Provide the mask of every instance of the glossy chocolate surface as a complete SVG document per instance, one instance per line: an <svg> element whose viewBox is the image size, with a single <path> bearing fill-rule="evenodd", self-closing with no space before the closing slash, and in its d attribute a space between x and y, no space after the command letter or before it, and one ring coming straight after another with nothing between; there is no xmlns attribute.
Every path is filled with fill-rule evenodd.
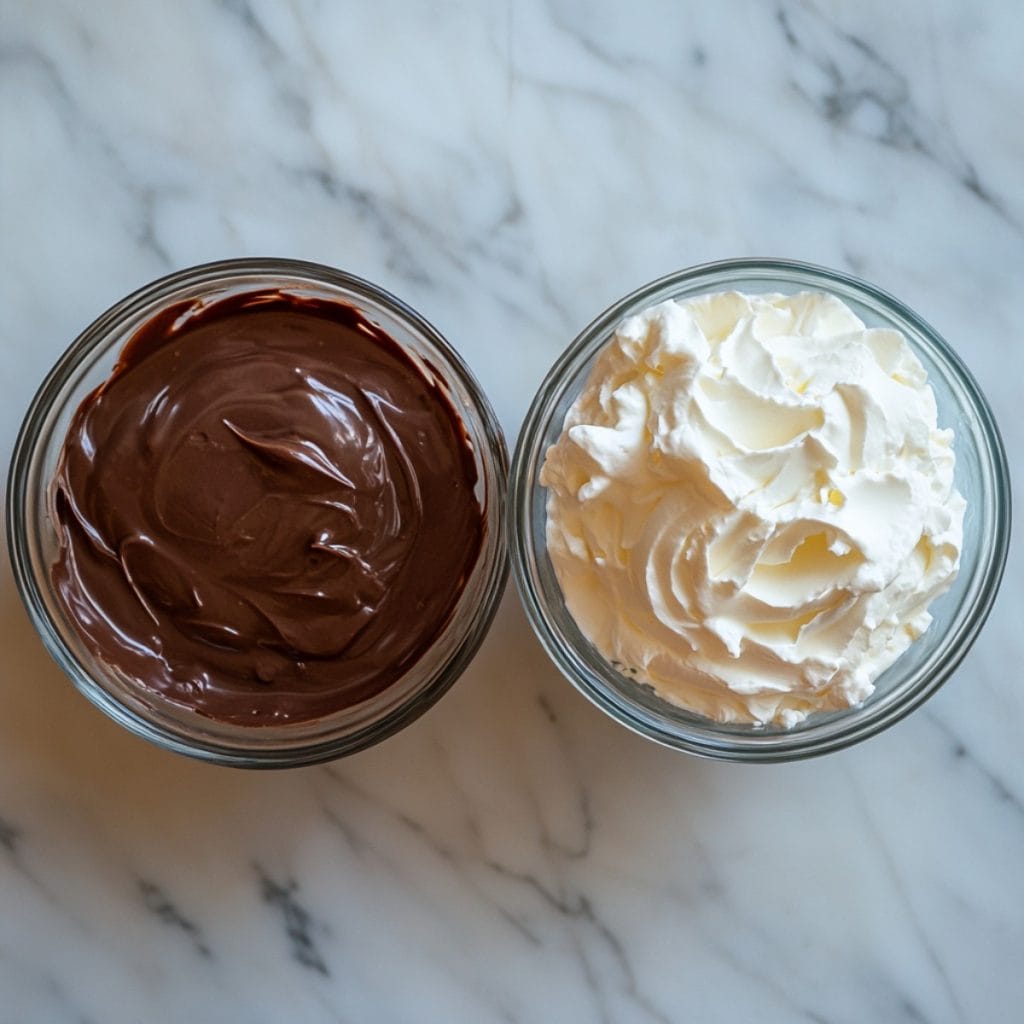
<svg viewBox="0 0 1024 1024"><path fill-rule="evenodd" d="M144 325L127 343L111 376L82 402L71 422L49 497L60 550L51 572L66 613L93 653L141 686L221 721L258 725L312 720L374 696L393 683L426 652L447 622L482 549L483 513L474 492L477 474L466 431L440 384L383 331L345 303L271 291L238 294L203 307L186 303L167 309Z"/></svg>

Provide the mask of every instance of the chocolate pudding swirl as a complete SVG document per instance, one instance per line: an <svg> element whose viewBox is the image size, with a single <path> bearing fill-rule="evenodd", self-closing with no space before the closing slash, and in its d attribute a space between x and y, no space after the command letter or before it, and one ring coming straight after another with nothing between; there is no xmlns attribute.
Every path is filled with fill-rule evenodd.
<svg viewBox="0 0 1024 1024"><path fill-rule="evenodd" d="M370 698L391 685L421 657L446 625L481 551L484 517L474 492L477 473L466 431L440 385L382 330L345 303L269 291L251 291L204 306L183 303L163 311L131 337L109 378L83 401L70 425L49 496L59 547L51 575L66 613L93 653L144 688L224 723L267 725L313 720Z"/></svg>

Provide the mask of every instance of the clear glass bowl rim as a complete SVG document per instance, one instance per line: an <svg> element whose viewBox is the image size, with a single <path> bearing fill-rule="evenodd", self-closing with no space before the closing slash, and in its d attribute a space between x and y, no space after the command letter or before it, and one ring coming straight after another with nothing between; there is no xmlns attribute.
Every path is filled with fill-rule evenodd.
<svg viewBox="0 0 1024 1024"><path fill-rule="evenodd" d="M438 701L462 674L488 633L504 591L508 573L505 505L508 481L508 455L504 434L489 400L462 357L430 322L398 297L366 279L321 263L274 257L248 257L204 263L178 270L145 284L109 307L82 331L51 368L29 404L13 448L8 479L5 511L9 555L17 588L31 621L49 654L88 700L130 732L169 750L214 763L243 768L288 768L320 763L348 755L378 743L410 724ZM479 455L491 468L495 492L487 496L503 513L492 517L478 565L486 572L482 597L457 644L454 653L430 684L378 719L350 733L290 746L258 743L268 729L252 730L253 746L196 739L168 731L122 704L97 682L68 646L45 606L28 550L28 533L23 522L29 471L44 421L81 362L142 309L189 286L230 286L248 278L255 288L262 279L279 277L340 288L377 304L444 355L479 417L487 447ZM460 599L449 625L464 611Z"/></svg>
<svg viewBox="0 0 1024 1024"><path fill-rule="evenodd" d="M508 512L512 573L529 621L540 642L561 672L583 695L620 724L664 746L711 759L758 763L794 761L844 749L889 727L924 702L953 674L975 641L993 605L1005 568L1011 527L1011 490L1006 452L989 404L965 364L939 333L898 298L859 277L807 262L775 258L736 258L701 264L674 272L643 285L608 307L580 332L551 367L535 395L521 428L512 461ZM533 548L532 509L544 439L565 381L597 351L624 317L684 290L694 295L699 284L709 293L733 287L743 291L743 282L759 276L773 277L794 284L866 298L908 322L921 334L968 395L986 443L981 455L992 473L994 528L984 570L982 589L968 615L959 643L933 674L876 714L869 700L832 723L819 735L813 726L792 733L732 732L713 722L679 721L671 728L647 720L595 674L582 669L562 635L553 627L538 574L537 560L548 555Z"/></svg>

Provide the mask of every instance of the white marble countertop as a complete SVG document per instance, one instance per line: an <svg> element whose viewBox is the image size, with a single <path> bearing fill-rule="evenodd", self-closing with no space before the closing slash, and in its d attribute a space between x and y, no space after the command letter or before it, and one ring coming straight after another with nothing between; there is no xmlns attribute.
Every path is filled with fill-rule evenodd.
<svg viewBox="0 0 1024 1024"><path fill-rule="evenodd" d="M31 391L84 324L129 290L172 269L224 256L273 254L323 261L377 281L419 308L461 350L493 398L511 440L548 365L588 319L637 284L682 266L734 255L784 255L851 270L896 293L933 322L974 370L998 415L1018 482L1024 478L1020 307L1024 276L1023 20L1016 1L626 3L543 2L346 4L309 1L4 0L0 61L1 457L4 466ZM0 591L0 1022L41 1022L628 1022L995 1022L1019 1020L1024 998L1024 561L1017 543L991 621L957 675L928 705L892 730L840 755L787 767L712 765L653 746L606 719L558 676L530 632L511 588L490 638L455 690L415 725L378 748L327 767L271 774L216 769L162 752L116 728L72 689L32 633L3 559Z"/></svg>

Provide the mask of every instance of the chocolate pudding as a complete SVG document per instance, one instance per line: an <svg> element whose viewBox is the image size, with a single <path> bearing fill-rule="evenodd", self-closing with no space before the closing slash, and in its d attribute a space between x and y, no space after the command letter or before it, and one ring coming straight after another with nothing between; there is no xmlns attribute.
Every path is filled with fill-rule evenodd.
<svg viewBox="0 0 1024 1024"><path fill-rule="evenodd" d="M65 613L92 653L139 687L222 722L259 726L315 720L378 695L416 663L446 626L481 551L485 515L474 493L478 477L468 436L440 381L388 335L348 304L261 289L202 305L186 302L166 309L139 329L125 347L110 377L85 399L72 418L50 490L50 507L59 545L51 576Z"/></svg>

